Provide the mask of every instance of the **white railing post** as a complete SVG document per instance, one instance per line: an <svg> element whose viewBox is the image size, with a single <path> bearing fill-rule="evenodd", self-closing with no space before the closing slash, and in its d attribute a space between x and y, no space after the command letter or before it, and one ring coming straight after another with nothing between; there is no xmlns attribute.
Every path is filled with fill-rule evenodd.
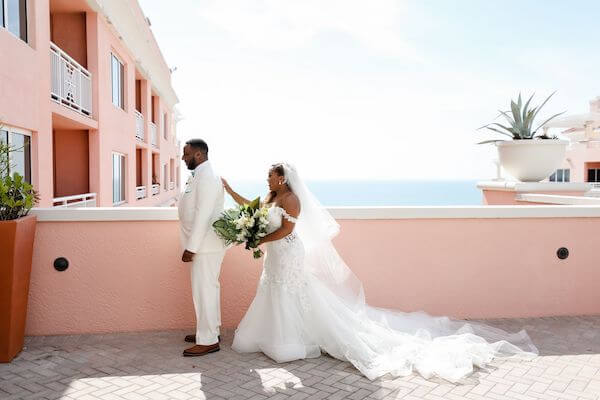
<svg viewBox="0 0 600 400"><path fill-rule="evenodd" d="M59 47L51 41L50 45L51 67L51 98L57 102L70 108L86 116L91 116L92 110L91 73L84 68Z"/></svg>
<svg viewBox="0 0 600 400"><path fill-rule="evenodd" d="M144 141L144 136L145 138L144 131L144 117L139 111L135 110L134 111L136 119L136 138L142 141Z"/></svg>
<svg viewBox="0 0 600 400"><path fill-rule="evenodd" d="M53 199L53 207L62 208L67 208L90 207L96 207L96 193L87 193L85 194L75 195L56 198Z"/></svg>
<svg viewBox="0 0 600 400"><path fill-rule="evenodd" d="M152 146L157 147L158 147L158 137L157 126L152 122L150 122L151 136L152 142Z"/></svg>
<svg viewBox="0 0 600 400"><path fill-rule="evenodd" d="M153 197L154 195L158 195L160 190L160 185L158 184L153 184L152 187L152 193Z"/></svg>
<svg viewBox="0 0 600 400"><path fill-rule="evenodd" d="M146 186L139 186L137 187L136 188L136 199L139 200L147 197L146 194Z"/></svg>

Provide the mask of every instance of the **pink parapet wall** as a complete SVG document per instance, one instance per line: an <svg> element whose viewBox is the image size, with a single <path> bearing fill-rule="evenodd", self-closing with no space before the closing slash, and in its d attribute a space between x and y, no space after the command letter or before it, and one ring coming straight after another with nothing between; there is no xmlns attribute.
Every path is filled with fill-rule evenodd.
<svg viewBox="0 0 600 400"><path fill-rule="evenodd" d="M528 182L506 181L502 180L500 181L486 181L480 182L476 185L482 192L482 202L486 205L535 205L535 203L519 200L520 195L529 194L540 194L562 196L584 196L591 188L588 183L578 182Z"/></svg>
<svg viewBox="0 0 600 400"><path fill-rule="evenodd" d="M518 317L590 314L600 314L600 291L596 288L600 278L597 260L596 241L600 218L600 207L577 208L572 217L536 217L538 211L550 216L555 208L528 206L534 217L510 216L513 211L508 208L499 209L504 216L494 218L493 207L458 209L462 217L415 217L411 215L427 212L416 208L404 218L340 220L341 232L335 243L346 262L364 283L368 303L373 305L407 311L424 310L432 314L474 318ZM35 241L27 330L28 335L67 334L193 328L194 319L189 280L189 267L180 261L178 222L174 220L174 209L146 209L145 213L157 214L155 220L133 221L107 221L43 222L53 210L41 212ZM253 261L250 253L238 247L227 252L221 273L222 303L222 320L224 328L234 328L239 322L254 296L261 270L260 261ZM64 272L55 271L53 263L57 257L67 257L71 266ZM557 258L557 248L569 248L570 256L565 261ZM130 208L130 216L142 211Z"/></svg>

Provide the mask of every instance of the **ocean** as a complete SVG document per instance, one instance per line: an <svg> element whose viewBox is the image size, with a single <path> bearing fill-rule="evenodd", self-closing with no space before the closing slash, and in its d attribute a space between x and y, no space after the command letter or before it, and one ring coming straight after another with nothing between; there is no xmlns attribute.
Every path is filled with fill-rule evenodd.
<svg viewBox="0 0 600 400"><path fill-rule="evenodd" d="M439 206L462 205L482 205L481 191L477 189L475 180L458 180L454 181L446 180L405 180L383 181L306 181L310 189L324 206ZM264 197L267 192L267 181L229 180L230 186L245 198ZM233 201L227 195L226 207L233 206Z"/></svg>

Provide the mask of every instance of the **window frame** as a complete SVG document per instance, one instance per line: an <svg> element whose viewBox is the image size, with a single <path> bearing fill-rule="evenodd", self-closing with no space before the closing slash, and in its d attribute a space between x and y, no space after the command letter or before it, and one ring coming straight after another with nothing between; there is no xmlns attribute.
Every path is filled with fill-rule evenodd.
<svg viewBox="0 0 600 400"><path fill-rule="evenodd" d="M110 63L111 77L111 103L117 108L126 111L125 102L125 86L126 66L122 59L113 51L111 51ZM115 69L114 60L119 64L119 90L120 88L119 98L120 104L115 104L115 74L114 67Z"/></svg>
<svg viewBox="0 0 600 400"><path fill-rule="evenodd" d="M9 11L9 0L0 0L1 7L0 12L2 15L2 19L0 22L0 29L3 28L12 35L26 43L29 44L29 24L27 0L17 0L19 3L19 33L18 35L13 32L9 29L9 20L8 15ZM23 6L23 10L21 10L21 3ZM23 28L22 24L24 22L24 28ZM21 11L23 11L23 16L21 12Z"/></svg>
<svg viewBox="0 0 600 400"><path fill-rule="evenodd" d="M555 170L549 178L548 177L549 182L562 183L569 183L570 181L570 168L560 168L556 170ZM561 179L559 181L559 175Z"/></svg>
<svg viewBox="0 0 600 400"><path fill-rule="evenodd" d="M7 125L2 125L0 128L0 132L7 132L7 142L9 147L12 146L12 134L18 134L29 138L29 158L30 180L28 183L33 184L35 176L34 172L33 163L33 156L32 152L33 142L33 133L30 131L14 127ZM9 173L12 177L12 173L17 171L11 171L9 167ZM11 154L11 161L12 159L12 152ZM26 178L26 176L23 177Z"/></svg>
<svg viewBox="0 0 600 400"><path fill-rule="evenodd" d="M112 174L112 200L113 206L118 206L127 203L127 187L126 183L127 177L127 155L122 153L113 151L111 154ZM120 171L119 179L120 177L119 188L120 195L118 201L115 201L115 161L115 157L119 157L119 173Z"/></svg>
<svg viewBox="0 0 600 400"><path fill-rule="evenodd" d="M592 183L599 183L600 181L600 176L599 171L600 173L600 168L587 168L586 172L587 182ZM594 176L594 180L590 180L590 172L593 172Z"/></svg>

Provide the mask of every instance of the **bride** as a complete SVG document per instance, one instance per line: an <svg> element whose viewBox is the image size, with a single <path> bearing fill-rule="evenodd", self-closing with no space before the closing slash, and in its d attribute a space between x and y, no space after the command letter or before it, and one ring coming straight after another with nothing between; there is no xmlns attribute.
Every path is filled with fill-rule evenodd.
<svg viewBox="0 0 600 400"><path fill-rule="evenodd" d="M387 374L403 377L416 371L425 378L437 376L454 383L472 373L475 366L482 367L496 357L519 356L525 358L534 358L538 351L524 331L512 335L490 326L430 316L424 313L405 313L372 307L366 304L362 284L340 257L331 241L339 231L339 225L308 189L293 166L284 163L273 165L268 174L269 193L264 202L269 208L268 234L260 241L267 246L264 266L255 298L235 332L232 348L238 352L262 352L277 362L286 362L299 359L318 357L324 352L338 359L348 361L367 377L372 380ZM249 202L237 193L223 180L224 188L238 204Z"/></svg>

